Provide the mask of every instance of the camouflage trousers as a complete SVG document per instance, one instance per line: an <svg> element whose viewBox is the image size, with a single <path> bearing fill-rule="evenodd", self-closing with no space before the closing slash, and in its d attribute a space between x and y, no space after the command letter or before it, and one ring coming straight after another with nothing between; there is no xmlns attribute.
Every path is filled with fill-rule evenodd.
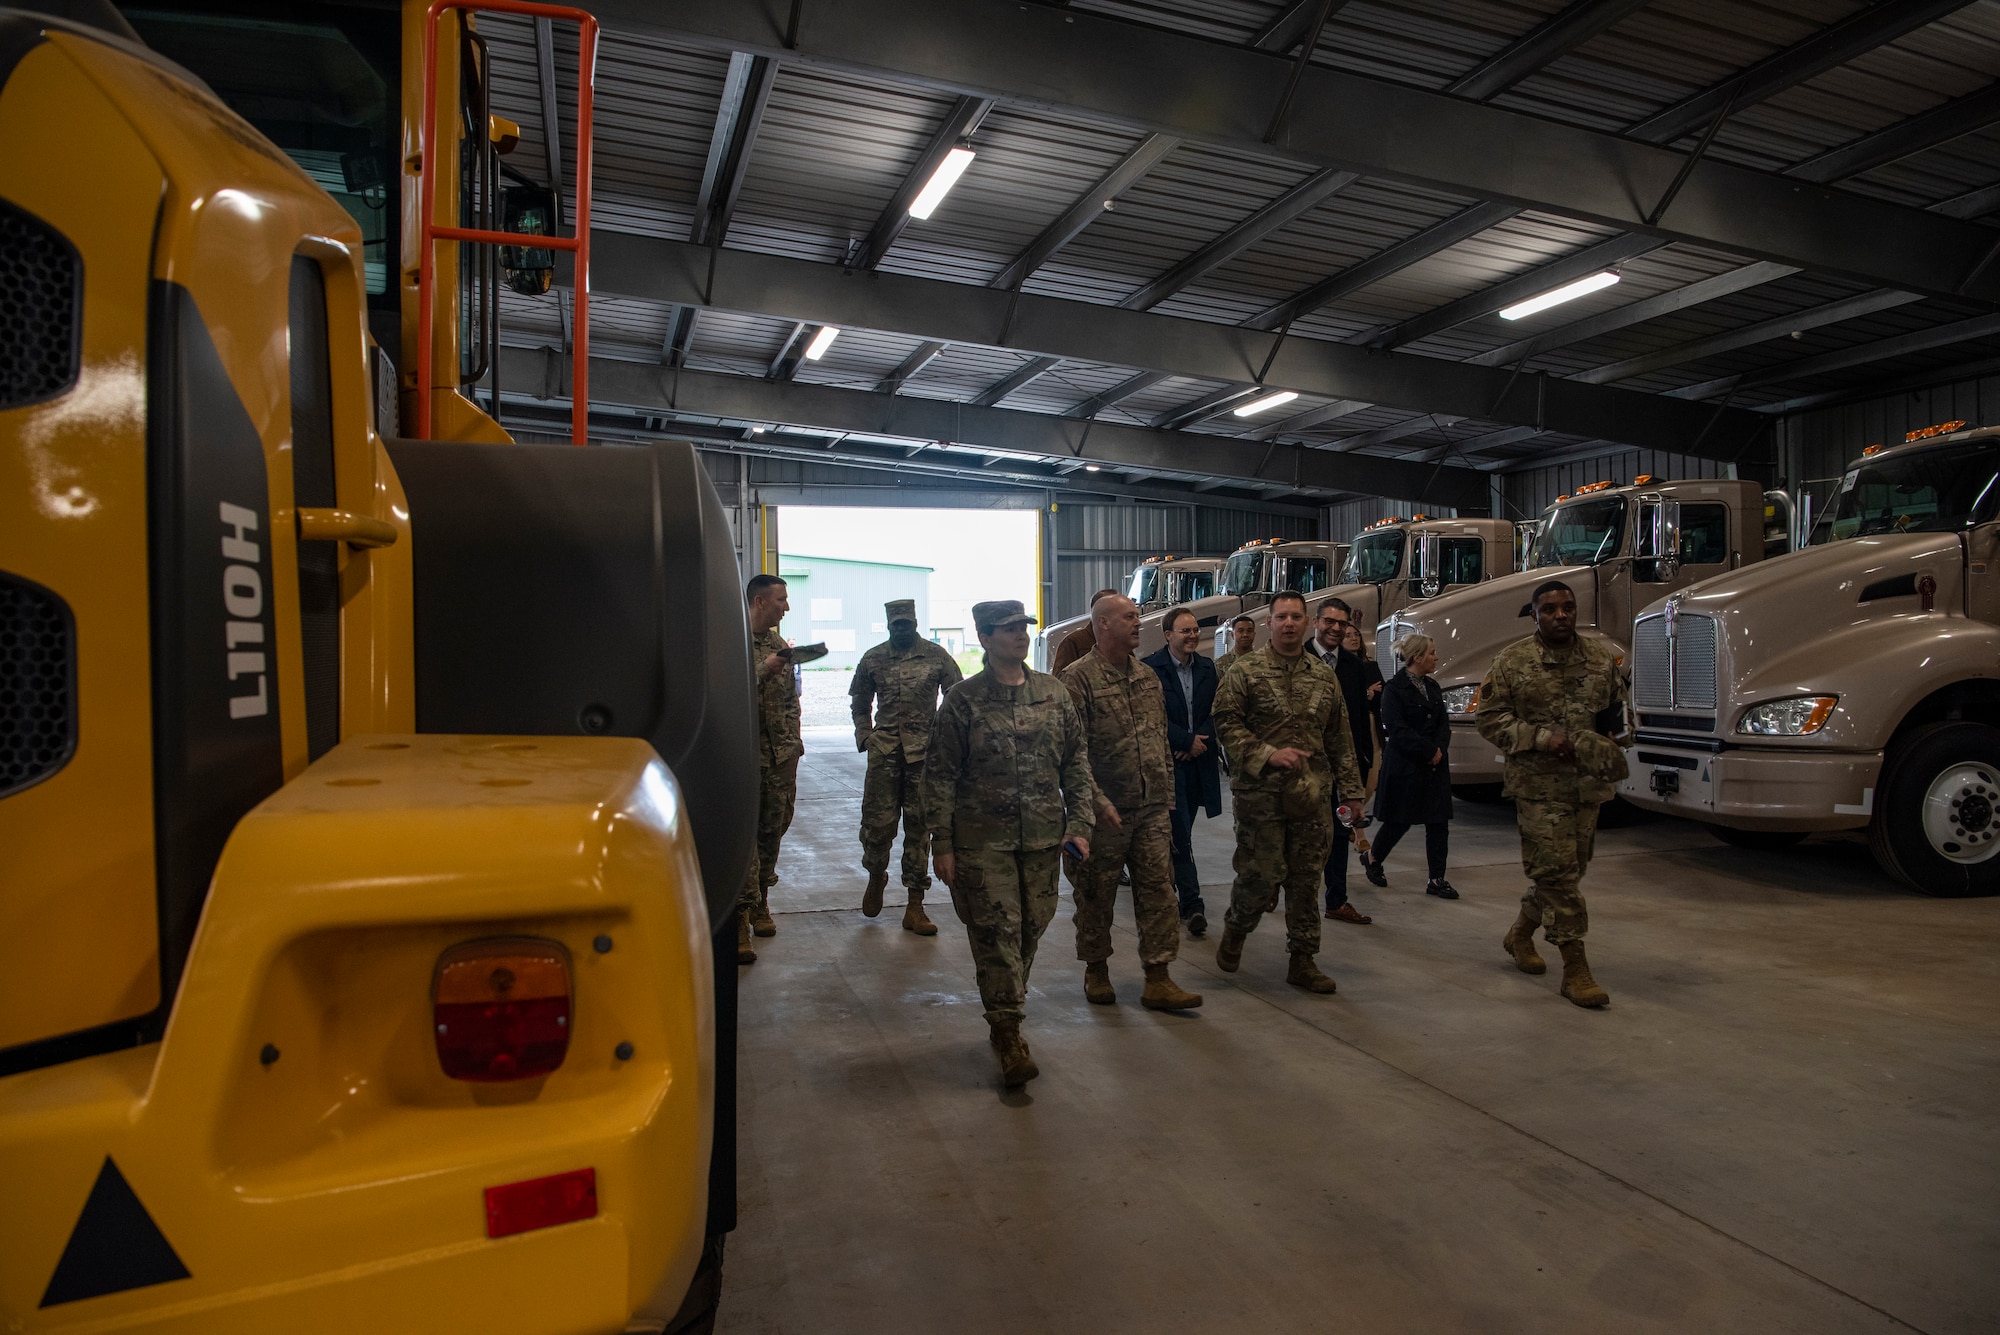
<svg viewBox="0 0 2000 1335"><path fill-rule="evenodd" d="M1522 912L1531 921L1541 923L1545 938L1554 945L1583 940L1588 928L1587 910L1578 885L1591 859L1599 812L1598 802L1516 800L1517 816L1521 837L1524 871L1532 883L1522 898Z"/></svg>
<svg viewBox="0 0 2000 1335"><path fill-rule="evenodd" d="M1057 910L1059 849L1036 850L956 850L951 897L956 914L967 929L977 982L987 1020L1019 1020L1023 1016L1029 975L1040 938Z"/></svg>
<svg viewBox="0 0 2000 1335"><path fill-rule="evenodd" d="M1335 830L1330 811L1320 815L1287 815L1283 794L1257 791L1235 791L1232 795L1237 841L1233 864L1235 877L1225 923L1230 930L1246 935L1253 932L1278 888L1283 886L1288 951L1316 956L1322 935L1317 893Z"/></svg>
<svg viewBox="0 0 2000 1335"><path fill-rule="evenodd" d="M760 791L755 853L739 896L739 906L746 915L767 904L770 887L777 881L776 863L782 838L792 822L795 804L798 758L782 764L762 767L760 771Z"/></svg>
<svg viewBox="0 0 2000 1335"><path fill-rule="evenodd" d="M861 809L860 839L863 847L863 867L871 873L886 871L900 818L903 829L901 868L902 882L913 901L920 902L931 881L928 872L930 838L921 813L921 791L924 773L923 762L908 762L899 746L891 752L868 751Z"/></svg>
<svg viewBox="0 0 2000 1335"><path fill-rule="evenodd" d="M1114 953L1110 933L1118 895L1120 872L1129 865L1141 961L1146 965L1170 963L1177 957L1180 932L1171 854L1172 810L1166 807L1154 807L1123 813L1124 826L1118 829L1100 821L1091 837L1089 858L1070 875L1074 892L1077 959L1088 963L1106 960Z"/></svg>

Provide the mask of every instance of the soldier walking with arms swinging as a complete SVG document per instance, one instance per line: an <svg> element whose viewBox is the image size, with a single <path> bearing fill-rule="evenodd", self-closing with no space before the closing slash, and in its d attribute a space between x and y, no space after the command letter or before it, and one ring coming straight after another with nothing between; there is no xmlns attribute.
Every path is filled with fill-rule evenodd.
<svg viewBox="0 0 2000 1335"><path fill-rule="evenodd" d="M1620 743L1628 740L1625 686L1614 655L1606 647L1576 634L1576 599L1567 585L1551 580L1536 588L1530 604L1538 630L1497 655L1477 694L1476 721L1479 734L1506 755L1505 792L1516 800L1524 869L1531 883L1503 946L1522 972L1539 975L1547 969L1531 940L1537 926L1564 958L1561 994L1578 1006L1598 1009L1611 999L1591 974L1583 944L1589 921L1579 886L1591 859L1600 806L1628 771Z"/></svg>
<svg viewBox="0 0 2000 1335"><path fill-rule="evenodd" d="M1088 859L1096 800L1081 722L1068 692L1056 678L1027 668L1030 618L1018 600L975 603L972 614L986 658L986 668L952 688L939 711L925 768L925 805L937 875L950 889L955 912L966 927L991 1039L1007 1087L1020 1086L1040 1073L1020 1032L1029 976L1038 943L1058 904L1057 878L1062 851Z"/></svg>
<svg viewBox="0 0 2000 1335"><path fill-rule="evenodd" d="M867 882L861 906L864 916L879 916L888 879L889 856L900 816L903 828L902 879L907 896L902 928L923 937L937 934L923 907L928 884L929 838L922 811L921 788L927 745L940 696L963 678L955 660L942 647L918 636L915 600L899 599L884 604L890 639L866 651L857 666L849 689L857 749L867 754L860 832Z"/></svg>

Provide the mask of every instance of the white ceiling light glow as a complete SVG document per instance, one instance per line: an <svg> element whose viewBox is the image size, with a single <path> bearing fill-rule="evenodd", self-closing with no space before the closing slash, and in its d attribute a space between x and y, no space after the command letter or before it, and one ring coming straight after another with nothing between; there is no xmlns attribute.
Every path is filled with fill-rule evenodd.
<svg viewBox="0 0 2000 1335"><path fill-rule="evenodd" d="M839 327L826 325L821 327L805 351L804 356L808 361L819 361L840 333Z"/></svg>
<svg viewBox="0 0 2000 1335"><path fill-rule="evenodd" d="M1300 395L1291 391L1281 391L1254 399L1233 410L1233 414L1238 417L1249 417L1297 399Z"/></svg>
<svg viewBox="0 0 2000 1335"><path fill-rule="evenodd" d="M976 155L972 149L955 147L948 152L926 184L909 206L908 212L911 217L921 220L928 220L947 194L967 169Z"/></svg>
<svg viewBox="0 0 2000 1335"><path fill-rule="evenodd" d="M1607 270L1591 275L1499 311L1500 318L1510 321L1518 320L1616 284L1621 279L1617 273Z"/></svg>

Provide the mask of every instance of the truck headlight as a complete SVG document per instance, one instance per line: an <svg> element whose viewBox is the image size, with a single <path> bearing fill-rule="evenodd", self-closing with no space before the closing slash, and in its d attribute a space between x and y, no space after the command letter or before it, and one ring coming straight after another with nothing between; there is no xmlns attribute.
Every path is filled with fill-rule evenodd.
<svg viewBox="0 0 2000 1335"><path fill-rule="evenodd" d="M1742 734L1769 736L1801 736L1818 732L1829 719L1837 703L1838 696L1804 696L1759 704L1748 710L1739 722L1736 731Z"/></svg>
<svg viewBox="0 0 2000 1335"><path fill-rule="evenodd" d="M1451 714L1467 714L1473 711L1473 703L1478 687L1476 683L1463 685L1443 690L1442 695L1443 704Z"/></svg>

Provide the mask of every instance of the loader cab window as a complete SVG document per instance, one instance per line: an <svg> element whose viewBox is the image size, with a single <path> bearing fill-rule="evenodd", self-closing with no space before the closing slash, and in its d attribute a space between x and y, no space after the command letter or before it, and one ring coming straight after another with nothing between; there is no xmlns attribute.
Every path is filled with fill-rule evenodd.
<svg viewBox="0 0 2000 1335"><path fill-rule="evenodd" d="M1405 534L1400 528L1361 536L1352 545L1342 577L1344 583L1384 583L1397 577L1402 568Z"/></svg>
<svg viewBox="0 0 2000 1335"><path fill-rule="evenodd" d="M1568 505L1547 515L1535 541L1529 568L1572 565L1593 565L1616 556L1621 551L1627 501L1622 498L1607 498Z"/></svg>
<svg viewBox="0 0 2000 1335"><path fill-rule="evenodd" d="M122 11L150 48L194 73L224 103L274 143L355 218L363 237L366 284L371 307L395 311L399 301L392 280L398 265L400 167L399 16L394 7L380 9L309 4L232 3L228 0L181 4L168 1Z"/></svg>
<svg viewBox="0 0 2000 1335"><path fill-rule="evenodd" d="M1844 475L1838 494L1813 532L1813 544L1884 533L1958 531L1993 519L2000 510L2000 441L1987 439L1927 449L1866 462Z"/></svg>

